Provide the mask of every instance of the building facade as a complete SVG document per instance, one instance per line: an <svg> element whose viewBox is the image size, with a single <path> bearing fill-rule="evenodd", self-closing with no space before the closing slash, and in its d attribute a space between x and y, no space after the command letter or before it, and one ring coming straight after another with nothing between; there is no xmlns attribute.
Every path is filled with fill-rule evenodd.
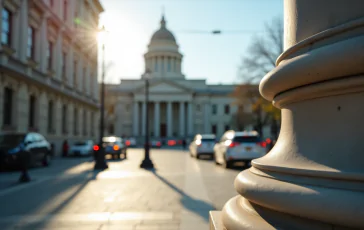
<svg viewBox="0 0 364 230"><path fill-rule="evenodd" d="M94 139L99 135L97 131L99 116L99 92L97 80L97 45L94 32L90 28L98 28L99 15L103 10L98 0L0 0L1 11L0 20L1 39L0 50L0 122L2 131L12 131L25 132L29 130L41 133L56 147L58 153L63 140Z"/></svg>
<svg viewBox="0 0 364 230"><path fill-rule="evenodd" d="M122 79L120 84L111 85L107 85L107 118L106 133L121 136L131 136L136 137L140 140L146 133L146 128L145 124L147 115L145 99L145 90L146 78L149 82L149 109L148 114L150 135L155 138L182 138L191 137L197 133L214 133L219 137L227 130L237 128L233 126L233 116L237 111L237 106L234 105L234 99L231 95L236 85L211 85L207 84L205 79L198 80L186 79L182 72L182 55L179 51L179 47L173 34L167 28L164 16L160 23L160 29L154 33L148 46L148 50L144 56L146 69L150 72L143 75L141 79L133 80Z"/></svg>

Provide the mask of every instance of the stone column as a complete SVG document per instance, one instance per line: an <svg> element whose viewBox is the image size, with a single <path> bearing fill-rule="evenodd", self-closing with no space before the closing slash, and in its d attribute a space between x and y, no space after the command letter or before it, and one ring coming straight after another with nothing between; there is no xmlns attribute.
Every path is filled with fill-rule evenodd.
<svg viewBox="0 0 364 230"><path fill-rule="evenodd" d="M180 122L179 126L180 134L181 137L185 137L185 103L183 100L181 103L180 101L179 110L179 118Z"/></svg>
<svg viewBox="0 0 364 230"><path fill-rule="evenodd" d="M62 56L62 36L61 31L58 31L57 39L56 42L54 52L55 50L54 56L53 63L52 67L53 65L56 74L55 74L57 79L62 80L62 66L60 65L62 61L61 62Z"/></svg>
<svg viewBox="0 0 364 230"><path fill-rule="evenodd" d="M142 136L145 136L146 134L146 103L144 102L142 102Z"/></svg>
<svg viewBox="0 0 364 230"><path fill-rule="evenodd" d="M194 122L193 118L192 103L193 102L188 102L187 111L188 118L187 119L188 124L187 125L188 131L187 133L189 136L194 134L193 127Z"/></svg>
<svg viewBox="0 0 364 230"><path fill-rule="evenodd" d="M139 135L139 103L136 101L134 101L133 106L133 135L136 137L140 136Z"/></svg>
<svg viewBox="0 0 364 230"><path fill-rule="evenodd" d="M26 53L27 51L28 28L28 2L27 0L23 0L21 1L20 10L20 14L19 27L17 28L19 32L19 43L17 51L19 51L19 57L21 61L25 62L27 59Z"/></svg>
<svg viewBox="0 0 364 230"><path fill-rule="evenodd" d="M173 126L172 115L172 102L167 102L167 137L171 137L172 135Z"/></svg>
<svg viewBox="0 0 364 230"><path fill-rule="evenodd" d="M41 72L47 72L47 56L45 55L47 52L48 39L47 34L47 15L46 15L42 17L42 21L40 29L40 43L39 41L40 47L40 56L39 54L40 62L40 68Z"/></svg>
<svg viewBox="0 0 364 230"><path fill-rule="evenodd" d="M210 129L211 125L210 124L210 118L209 120L211 112L210 109L210 105L207 101L204 105L204 131L205 133L209 133L211 132Z"/></svg>
<svg viewBox="0 0 364 230"><path fill-rule="evenodd" d="M252 161L252 167L240 173L235 180L235 187L240 195L227 202L222 213L222 225L220 229L336 229L364 229L364 169L363 165L364 159L362 140L364 135L364 64L364 37L361 31L364 27L364 1L351 1L349 5L345 0L324 0L318 1L296 0L285 0L284 5L284 51L277 60L277 67L267 74L260 83L260 91L263 97L270 101L282 111L282 125L278 141L272 150L265 156ZM212 220L219 218L219 213L212 213Z"/></svg>
<svg viewBox="0 0 364 230"><path fill-rule="evenodd" d="M154 133L155 137L159 137L160 135L160 102L156 101L158 102L155 102L154 107Z"/></svg>
<svg viewBox="0 0 364 230"><path fill-rule="evenodd" d="M157 60L158 70L157 72L159 73L162 73L161 68L161 61L162 61L161 57L157 57L156 60L157 58L156 62Z"/></svg>

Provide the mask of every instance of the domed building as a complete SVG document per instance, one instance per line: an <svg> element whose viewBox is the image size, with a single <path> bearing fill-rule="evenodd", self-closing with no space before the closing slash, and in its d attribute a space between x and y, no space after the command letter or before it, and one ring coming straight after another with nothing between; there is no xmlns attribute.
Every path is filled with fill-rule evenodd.
<svg viewBox="0 0 364 230"><path fill-rule="evenodd" d="M152 35L147 51L144 56L145 60L145 66L148 73L142 75L140 79L121 79L121 83L116 85L107 85L108 121L106 133L119 136L136 137L141 143L146 133L145 125L147 113L149 121L149 131L152 138L191 138L197 133L214 133L219 136L227 130L234 128L234 121L233 116L237 108L232 105L234 99L230 97L230 93L234 90L234 85L207 85L205 79L187 79L182 72L182 66L183 56L180 52L176 39L172 32L168 30L165 18L163 15L160 24L160 28ZM149 85L149 112L146 111L145 97L146 79L148 79Z"/></svg>

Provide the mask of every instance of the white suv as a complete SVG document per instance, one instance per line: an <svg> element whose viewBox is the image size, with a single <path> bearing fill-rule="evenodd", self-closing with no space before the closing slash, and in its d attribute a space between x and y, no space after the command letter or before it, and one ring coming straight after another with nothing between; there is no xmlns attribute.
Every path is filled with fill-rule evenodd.
<svg viewBox="0 0 364 230"><path fill-rule="evenodd" d="M262 157L266 154L266 142L262 141L259 135L256 131L245 131L241 132L231 131L227 131L222 137L220 141L214 146L214 156L216 164L221 164L227 168L231 167L233 163L238 162L244 162L246 166L250 164L251 160Z"/></svg>
<svg viewBox="0 0 364 230"><path fill-rule="evenodd" d="M213 134L199 134L195 136L189 147L191 157L201 158L199 157L202 155L208 155L212 157L213 155L214 149L214 145L216 141L216 136Z"/></svg>

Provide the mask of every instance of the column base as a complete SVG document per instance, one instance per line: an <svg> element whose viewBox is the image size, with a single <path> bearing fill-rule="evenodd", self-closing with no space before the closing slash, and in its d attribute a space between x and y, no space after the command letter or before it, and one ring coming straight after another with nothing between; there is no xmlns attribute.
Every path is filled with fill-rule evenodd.
<svg viewBox="0 0 364 230"><path fill-rule="evenodd" d="M216 228L214 229L235 230L266 230L285 229L308 230L306 229L315 230L329 230L333 229L344 230L354 230L357 228L350 228L321 222L310 219L303 218L272 210L253 203L241 196L236 196L228 201L220 215L216 217L221 219L222 228ZM211 221L209 225L212 225Z"/></svg>
<svg viewBox="0 0 364 230"><path fill-rule="evenodd" d="M140 168L149 169L153 169L154 167L154 166L153 162L149 159L144 159L141 164L140 167Z"/></svg>
<svg viewBox="0 0 364 230"><path fill-rule="evenodd" d="M222 213L221 211L210 211L209 215L210 223L210 230L224 230L222 222L222 217L221 219Z"/></svg>

